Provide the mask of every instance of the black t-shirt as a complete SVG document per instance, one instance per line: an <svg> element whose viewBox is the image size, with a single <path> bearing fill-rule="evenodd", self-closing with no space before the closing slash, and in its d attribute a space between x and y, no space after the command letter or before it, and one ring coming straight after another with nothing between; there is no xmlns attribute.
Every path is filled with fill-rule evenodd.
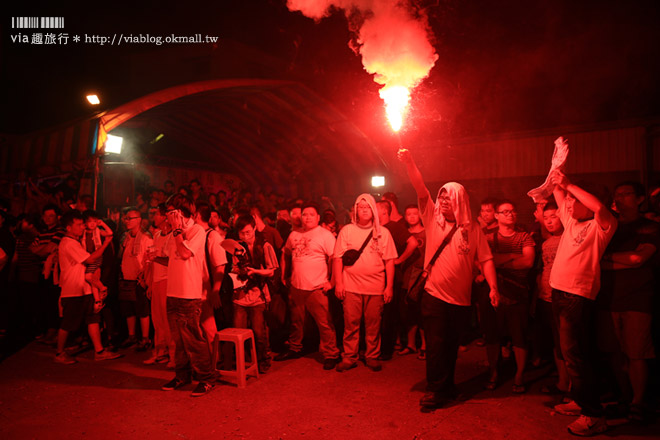
<svg viewBox="0 0 660 440"><path fill-rule="evenodd" d="M398 255L400 257L405 250L407 245L407 241L411 235L406 226L397 220L397 222L389 221L385 226L390 232L394 242Z"/></svg>
<svg viewBox="0 0 660 440"><path fill-rule="evenodd" d="M660 248L660 225L641 216L638 220L628 223L619 223L616 231L607 248L605 253L634 251L640 244L649 243L656 247L656 253L640 267L620 270L601 270L601 289L598 296L598 302L601 308L605 308L614 311L631 311L650 312L652 305L652 298L654 290L654 270L657 266L659 260L658 256Z"/></svg>

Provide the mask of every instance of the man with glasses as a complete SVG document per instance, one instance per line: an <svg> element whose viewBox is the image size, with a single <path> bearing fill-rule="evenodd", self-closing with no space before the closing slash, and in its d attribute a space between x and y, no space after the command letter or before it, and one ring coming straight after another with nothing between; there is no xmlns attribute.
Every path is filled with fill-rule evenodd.
<svg viewBox="0 0 660 440"><path fill-rule="evenodd" d="M410 153L407 149L400 149L398 153L399 160L405 164L410 180L417 193L420 211L427 234L424 262L425 268L448 236L453 233L431 268L420 300L427 347L426 366L427 392L419 402L424 411L443 406L456 398L455 371L460 335L470 319L471 291L473 273L476 263L480 263L490 289L489 297L496 308L499 300L496 275L491 253L484 235L478 224L472 220L468 194L463 186L455 182L446 183L439 191L435 204Z"/></svg>
<svg viewBox="0 0 660 440"><path fill-rule="evenodd" d="M609 354L622 394L620 398L621 408L628 408L628 418L637 421L644 421L647 415L644 406L644 396L648 378L648 359L654 359L655 355L651 333L654 286L654 265L657 265L657 251L659 243L659 224L643 217L640 212L640 206L645 199L645 190L641 182L627 181L616 185L614 192L614 203L618 216L618 227L601 261L602 273L602 288L598 300L603 310L598 311L599 336L601 349Z"/></svg>
<svg viewBox="0 0 660 440"><path fill-rule="evenodd" d="M489 378L485 388L493 390L497 386L501 339L506 331L511 338L516 365L512 391L518 394L526 392L523 376L528 351L526 341L528 324L529 294L528 272L533 267L535 256L535 243L530 235L516 227L517 215L515 204L507 199L495 204L495 218L497 222L497 229L486 236L493 255L493 261L497 270L498 288L500 295L500 304L495 310L488 300L482 300L480 306L482 326L485 334L489 371Z"/></svg>
<svg viewBox="0 0 660 440"><path fill-rule="evenodd" d="M128 333L128 337L121 348L127 348L137 343L137 351L147 351L151 346L151 341L149 337L150 327L150 303L147 297L145 275L147 251L153 244L152 238L141 229L142 217L137 208L129 208L123 218L127 231L120 249L121 255L121 277L119 296L121 313L126 318ZM138 343L136 335L137 318L140 319L141 339Z"/></svg>
<svg viewBox="0 0 660 440"><path fill-rule="evenodd" d="M192 217L195 211L194 204L190 198L182 194L175 194L166 201L166 213L168 221L172 227L172 238L169 242L167 282L167 313L170 330L175 343L175 378L162 386L163 391L172 391L191 383L193 370L199 383L190 395L194 397L204 396L215 388L217 375L212 365L208 344L200 324L203 299L203 283L205 267L205 252L206 234L203 227L195 223Z"/></svg>

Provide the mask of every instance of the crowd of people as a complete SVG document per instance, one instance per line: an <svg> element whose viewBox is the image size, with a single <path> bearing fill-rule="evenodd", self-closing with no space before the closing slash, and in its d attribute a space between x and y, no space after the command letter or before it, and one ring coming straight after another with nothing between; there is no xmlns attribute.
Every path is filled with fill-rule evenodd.
<svg viewBox="0 0 660 440"><path fill-rule="evenodd" d="M485 390L500 387L503 357L511 357L515 368L511 393L526 393L525 370L549 361L557 368L557 382L540 390L560 397L556 412L580 417L567 426L571 434L592 435L608 429L602 397L606 391L616 398L613 407L635 421L647 418L649 367L658 343L657 297L659 231L657 201L648 204L646 190L639 182L625 181L614 186L613 203L600 199L588 184L576 183L558 169L549 175L552 195L536 202L535 223L529 227L519 223L514 200L484 198L478 217L472 215L467 190L456 181L443 185L434 201L409 151L398 151L419 200L400 211L397 195L388 192L377 199L367 193L359 195L348 210L324 197L320 202L285 199L277 194L225 193L207 194L197 179L177 189L173 181L136 197L136 206L110 210L106 219L93 210L92 198L76 196L74 179L68 179L55 192L30 182L22 187L24 203L16 207L10 194L0 208L0 287L1 295L0 338L13 331L53 346L55 363L75 364L75 354L88 346L98 361L117 359L128 348L145 353L144 365L165 364L176 376L161 388L170 391L198 381L191 395L204 396L216 386L219 377L211 358L211 345L218 330L230 327L251 328L255 336L258 370L266 374L272 362L296 359L315 347L309 331L317 332L323 369L345 372L363 364L376 373L395 356L414 355L426 363L427 391L419 402L423 411L441 407L459 395L454 379L457 357L474 336L485 349L487 364ZM608 369L595 369L593 363L607 360Z"/></svg>

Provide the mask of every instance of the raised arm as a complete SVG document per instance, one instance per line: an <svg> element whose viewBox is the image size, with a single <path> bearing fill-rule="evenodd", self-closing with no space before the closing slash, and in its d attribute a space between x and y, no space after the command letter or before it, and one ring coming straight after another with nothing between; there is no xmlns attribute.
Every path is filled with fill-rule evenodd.
<svg viewBox="0 0 660 440"><path fill-rule="evenodd" d="M397 154L400 161L405 164L409 178L417 194L420 203L419 210L424 211L426 207L425 205L428 199L429 192L428 189L424 183L423 178L409 150L402 148L400 148Z"/></svg>
<svg viewBox="0 0 660 440"><path fill-rule="evenodd" d="M99 219L98 224L101 230L100 234L105 237L114 235L112 230L103 220Z"/></svg>
<svg viewBox="0 0 660 440"><path fill-rule="evenodd" d="M558 170L555 170L551 178L553 183L565 191L568 191L588 209L594 212L595 218L596 221L603 230L609 229L616 221L616 219L605 205L601 203L599 199L571 182L565 174ZM566 201L562 198L562 204ZM557 192L555 187L555 196ZM559 204L559 199L556 200Z"/></svg>

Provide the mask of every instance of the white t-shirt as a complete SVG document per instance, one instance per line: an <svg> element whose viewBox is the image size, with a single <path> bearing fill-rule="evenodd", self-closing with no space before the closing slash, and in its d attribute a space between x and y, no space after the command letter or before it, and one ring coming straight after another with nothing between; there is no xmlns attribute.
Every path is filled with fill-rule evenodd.
<svg viewBox="0 0 660 440"><path fill-rule="evenodd" d="M134 238L128 232L123 245L124 246L121 265L122 273L125 280L137 280L139 274L144 271L145 258L147 249L153 244L153 240L149 236L139 231Z"/></svg>
<svg viewBox="0 0 660 440"><path fill-rule="evenodd" d="M167 257L169 250L169 241L173 240L172 233L164 234L161 230L157 230L153 240L153 245L156 252L156 256L161 257ZM153 271L153 282L157 282L167 280L168 266L154 262L152 263Z"/></svg>
<svg viewBox="0 0 660 440"><path fill-rule="evenodd" d="M459 228L433 265L425 286L426 291L431 295L450 304L465 306L471 306L471 290L475 261L482 263L492 259L491 251L486 238L478 224L472 223L469 229L463 230ZM445 222L444 228L439 225L434 216L434 210L435 206L429 194L427 198L425 209L421 214L427 237L424 261L425 268L453 226L453 223Z"/></svg>
<svg viewBox="0 0 660 440"><path fill-rule="evenodd" d="M205 230L205 240L208 233L208 253L210 261L210 267L215 268L227 264L226 250L221 245L223 239L217 231L213 230L209 231ZM208 292L212 287L211 277L208 271L209 264L204 264L204 290Z"/></svg>
<svg viewBox="0 0 660 440"><path fill-rule="evenodd" d="M183 229L183 245L194 254L187 259L182 259L177 250L176 243L178 238L174 237L170 240L168 253L169 257L168 271L167 296L172 297L186 299L202 299L203 278L205 269L205 245L206 235L202 226L196 224L189 218Z"/></svg>
<svg viewBox="0 0 660 440"><path fill-rule="evenodd" d="M616 222L606 230L602 229L594 219L583 221L577 221L567 212L565 202L557 211L564 228L550 275L550 287L590 299L595 300L600 288L600 260L609 242L612 238L616 230Z"/></svg>
<svg viewBox="0 0 660 440"><path fill-rule="evenodd" d="M317 227L309 231L304 232L294 231L290 233L284 248L285 253L290 254L292 259L292 269L291 282L292 286L298 289L310 291L321 288L324 283L328 281L328 259L332 257L334 251L336 240L333 234L329 231L321 226Z"/></svg>
<svg viewBox="0 0 660 440"><path fill-rule="evenodd" d="M59 282L62 297L77 297L91 294L91 287L85 280L85 266L83 263L90 255L82 246L80 242L68 236L64 236L60 242L58 250L59 256L59 263L61 271Z"/></svg>
<svg viewBox="0 0 660 440"><path fill-rule="evenodd" d="M397 258L397 251L390 233L385 227L380 227L381 236L377 240L372 236L360 257L353 266L343 268L344 291L367 295L382 295L386 286L385 261ZM334 258L341 258L347 250L352 249L359 250L373 228L363 228L351 223L343 227L338 235L334 251Z"/></svg>

